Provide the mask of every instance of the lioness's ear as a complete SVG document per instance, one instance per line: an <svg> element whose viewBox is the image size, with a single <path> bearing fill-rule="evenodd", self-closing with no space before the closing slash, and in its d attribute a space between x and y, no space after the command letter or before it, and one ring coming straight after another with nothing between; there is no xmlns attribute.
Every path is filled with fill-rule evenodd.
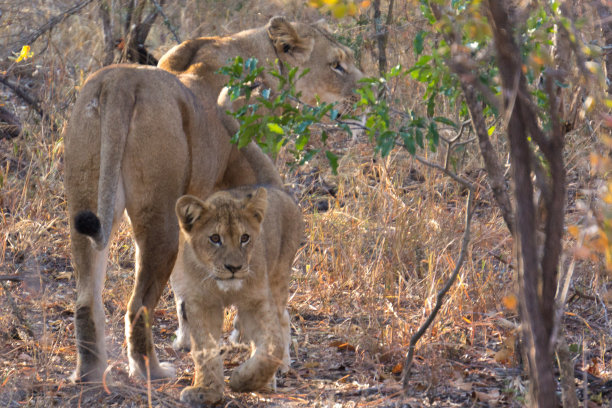
<svg viewBox="0 0 612 408"><path fill-rule="evenodd" d="M309 59L314 45L314 39L310 37L301 37L291 23L286 21L284 17L277 16L270 19L267 26L267 32L275 48L278 55L282 58L294 59L300 64Z"/></svg>
<svg viewBox="0 0 612 408"><path fill-rule="evenodd" d="M247 195L247 202L245 206L246 211L249 213L260 223L263 221L266 211L267 207L267 193L266 188L260 187L254 193Z"/></svg>
<svg viewBox="0 0 612 408"><path fill-rule="evenodd" d="M205 206L204 202L193 196L186 195L179 198L176 204L175 209L179 222L181 228L188 232L190 231L193 225L202 215Z"/></svg>

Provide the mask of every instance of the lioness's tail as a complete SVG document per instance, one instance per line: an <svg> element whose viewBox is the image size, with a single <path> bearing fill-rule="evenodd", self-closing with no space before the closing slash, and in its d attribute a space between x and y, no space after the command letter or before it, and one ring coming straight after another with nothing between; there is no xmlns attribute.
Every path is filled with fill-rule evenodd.
<svg viewBox="0 0 612 408"><path fill-rule="evenodd" d="M90 210L80 211L75 217L75 229L79 232L92 238L95 248L100 250L106 247L109 241L112 229L116 197L126 141L130 126L130 122L133 114L136 95L134 90L127 85L123 87L113 86L106 89L104 82L101 86L99 97L100 109L100 166L98 184L97 215Z"/></svg>

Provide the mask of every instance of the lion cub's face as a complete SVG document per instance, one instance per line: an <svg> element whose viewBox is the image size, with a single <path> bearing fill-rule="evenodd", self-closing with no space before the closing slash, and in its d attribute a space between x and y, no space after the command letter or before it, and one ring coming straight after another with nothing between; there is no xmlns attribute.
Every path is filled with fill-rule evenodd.
<svg viewBox="0 0 612 408"><path fill-rule="evenodd" d="M253 249L259 236L267 205L267 192L263 187L255 191L231 190L216 193L204 201L192 196L183 196L177 201L176 208L182 235L187 245L185 249L187 257L200 266L197 270L203 273L202 279L214 279L221 290L239 290L244 280L252 273L249 264Z"/></svg>

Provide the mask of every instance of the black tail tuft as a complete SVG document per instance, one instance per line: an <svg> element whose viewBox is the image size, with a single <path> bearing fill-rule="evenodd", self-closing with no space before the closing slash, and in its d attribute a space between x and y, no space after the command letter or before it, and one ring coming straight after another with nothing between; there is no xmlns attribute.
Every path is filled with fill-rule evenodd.
<svg viewBox="0 0 612 408"><path fill-rule="evenodd" d="M75 228L79 233L93 237L99 234L101 229L101 224L99 219L96 214L88 210L86 211L82 211L77 214L75 218Z"/></svg>

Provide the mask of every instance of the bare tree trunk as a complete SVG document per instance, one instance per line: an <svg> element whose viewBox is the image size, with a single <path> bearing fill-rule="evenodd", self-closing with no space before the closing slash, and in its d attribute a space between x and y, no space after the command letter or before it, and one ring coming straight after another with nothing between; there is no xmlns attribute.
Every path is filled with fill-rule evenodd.
<svg viewBox="0 0 612 408"><path fill-rule="evenodd" d="M510 198L503 170L496 152L490 140L483 114L481 105L476 96L476 92L472 86L462 81L462 87L472 124L479 141L479 147L486 169L490 186L494 197L501 212L506 225L512 235L515 231L515 222Z"/></svg>
<svg viewBox="0 0 612 408"><path fill-rule="evenodd" d="M512 170L515 187L516 213L515 249L519 275L521 310L531 381L531 402L533 406L546 407L557 407L556 382L553 374L552 347L555 317L555 299L564 219L565 197L565 171L562 154L564 140L551 75L546 76L546 86L549 97L551 129L550 135L545 135L539 126L536 115L531 108L532 104L521 69L522 65L520 51L513 37L513 30L503 1L489 0L490 23L493 32L503 90L504 106L509 111L508 136L510 142ZM544 228L545 236L540 258L536 236L537 219L534 200L534 187L531 176L534 166L529 136L538 146L549 166L550 179L538 181L546 184L544 197L545 213Z"/></svg>
<svg viewBox="0 0 612 408"><path fill-rule="evenodd" d="M122 53L120 62L136 62L142 64L157 65L157 61L146 49L144 44L154 22L159 13L156 7L143 21L143 16L144 10L147 0L135 0L128 5L126 23L124 28L125 32ZM159 6L163 5L164 1L159 1Z"/></svg>
<svg viewBox="0 0 612 408"><path fill-rule="evenodd" d="M373 19L378 48L379 75L383 76L387 70L387 58L386 49L389 30L388 28L392 21L392 16L394 4L394 0L390 0L389 5L386 22L383 24L380 6L380 0L374 0L373 3L374 14Z"/></svg>
<svg viewBox="0 0 612 408"><path fill-rule="evenodd" d="M604 3L600 0L596 0L595 3L600 20L600 24L606 48L606 67L608 83L608 93L612 93L612 47L612 24L612 15L609 6L605 5L610 3L608 2Z"/></svg>

